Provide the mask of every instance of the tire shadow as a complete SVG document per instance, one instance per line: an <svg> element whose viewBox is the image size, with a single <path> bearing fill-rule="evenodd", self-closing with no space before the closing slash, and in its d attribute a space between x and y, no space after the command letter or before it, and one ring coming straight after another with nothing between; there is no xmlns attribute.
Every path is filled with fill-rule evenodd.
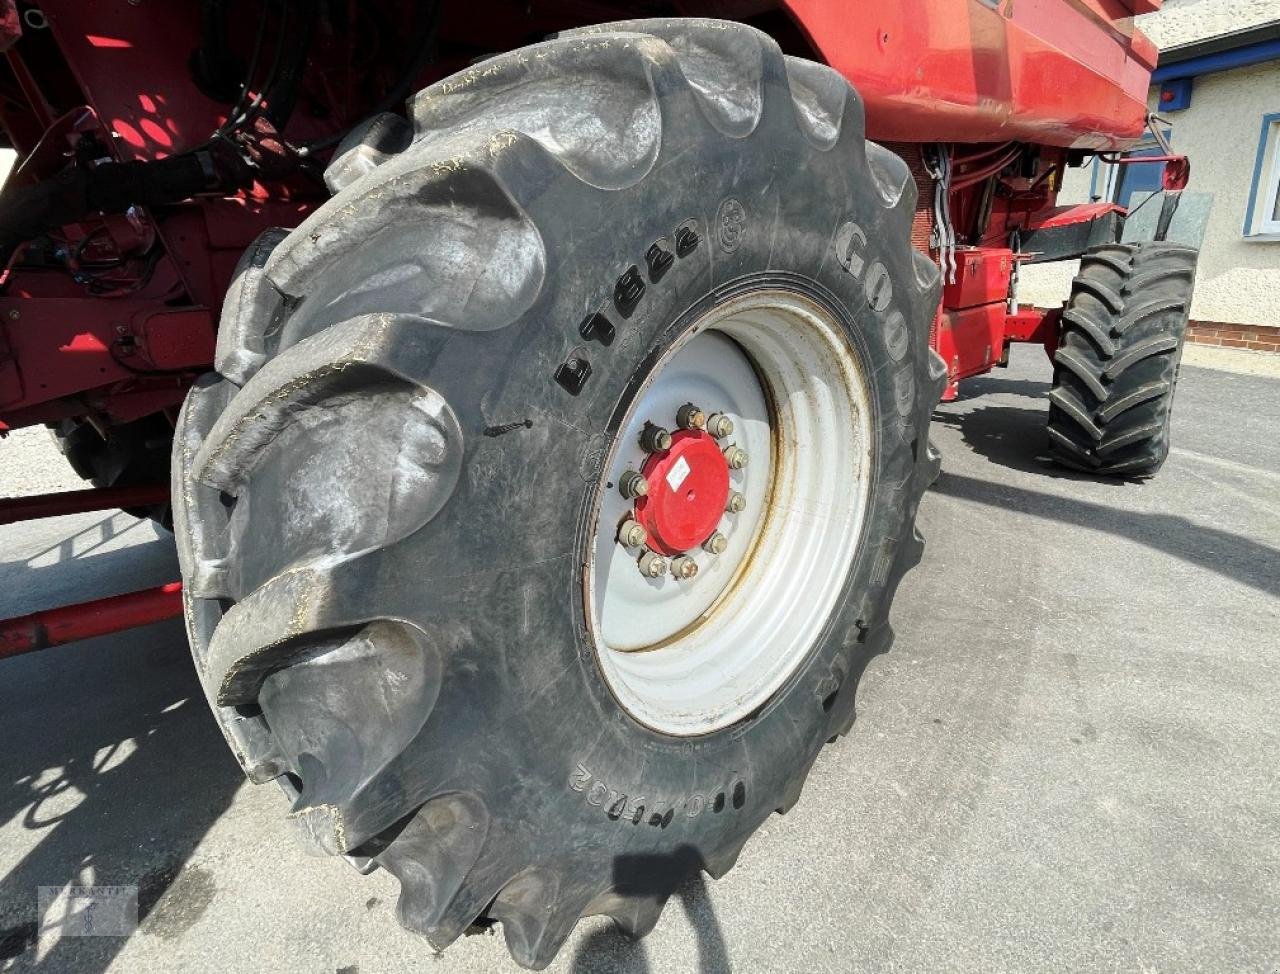
<svg viewBox="0 0 1280 974"><path fill-rule="evenodd" d="M1067 480L1096 480L1100 478L1083 474L1058 466L1049 458L1044 410L1000 405L967 405L962 411L949 404L935 411L931 421L956 430L971 451L989 462L1009 469Z"/></svg>
<svg viewBox="0 0 1280 974"><path fill-rule="evenodd" d="M959 396L955 403L962 403L991 394L1000 394L1018 396L1036 400L1047 410L1046 396L1051 387L1051 382L1047 380L1010 377L1003 370L997 369L987 374L962 380L959 385Z"/></svg>
<svg viewBox="0 0 1280 974"><path fill-rule="evenodd" d="M1072 478L1079 476L1053 464L1048 457L1048 442L1045 429L1048 407L1046 396L1050 382L1035 379L1006 377L1002 374L990 373L960 381L958 399L939 404L933 413L932 421L958 430L968 448L992 463L1020 471ZM1024 399L1029 404L1016 406L990 402L992 396L1006 399L1013 398Z"/></svg>
<svg viewBox="0 0 1280 974"><path fill-rule="evenodd" d="M671 888L672 877L685 876L670 898L679 902L695 935L698 955L687 968L703 974L722 974L731 970L726 942L711 900L700 857L691 847L682 847L667 855L619 856L614 863L614 887L622 892L639 896L660 895ZM571 974L645 974L653 970L642 940L632 940L611 924L595 931L579 943L569 968Z"/></svg>
<svg viewBox="0 0 1280 974"><path fill-rule="evenodd" d="M1134 512L1108 505L975 478L943 471L931 489L942 495L1075 526L1084 525L1141 544L1192 565L1211 571L1274 597L1280 597L1280 552L1257 540L1174 514Z"/></svg>

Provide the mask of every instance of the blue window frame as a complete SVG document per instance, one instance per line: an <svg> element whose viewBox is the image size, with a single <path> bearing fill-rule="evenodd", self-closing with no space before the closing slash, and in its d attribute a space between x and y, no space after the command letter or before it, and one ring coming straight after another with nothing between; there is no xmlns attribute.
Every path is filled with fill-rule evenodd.
<svg viewBox="0 0 1280 974"><path fill-rule="evenodd" d="M1245 213L1244 236L1262 239L1280 239L1280 112L1263 115L1249 195Z"/></svg>

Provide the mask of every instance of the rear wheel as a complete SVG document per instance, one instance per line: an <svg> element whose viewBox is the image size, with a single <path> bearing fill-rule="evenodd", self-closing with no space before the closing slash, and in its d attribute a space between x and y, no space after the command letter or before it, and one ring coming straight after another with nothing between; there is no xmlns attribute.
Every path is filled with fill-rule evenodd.
<svg viewBox="0 0 1280 974"><path fill-rule="evenodd" d="M1179 363L1186 330L1198 251L1191 247L1163 242L1101 245L1085 255L1062 320L1062 337L1054 358L1055 366L1048 429L1052 454L1059 463L1077 470L1105 475L1141 476L1156 473L1169 451L1169 426Z"/></svg>
<svg viewBox="0 0 1280 974"><path fill-rule="evenodd" d="M98 488L144 486L165 484L169 476L173 431L170 421L163 414L154 414L131 422L108 427L104 436L93 424L73 419L64 420L52 430L59 448L77 474ZM127 512L138 518L150 518L168 528L171 523L170 505L166 503L143 508L130 508Z"/></svg>
<svg viewBox="0 0 1280 974"><path fill-rule="evenodd" d="M722 876L763 818L794 803L821 745L850 727L857 679L870 656L889 647L888 607L899 578L921 553L912 524L921 493L938 470L926 431L946 370L926 346L939 273L908 244L916 188L904 163L863 138L861 107L846 81L824 67L783 57L769 38L739 25L683 20L612 24L493 59L422 92L413 103L413 130L366 152L350 144L330 178L339 195L294 232L265 236L244 260L220 330L219 372L192 391L179 425L175 472L178 535L194 656L219 721L252 779L283 781L295 819L322 849L384 866L401 880L400 920L442 948L474 922L499 921L517 962L545 966L582 915L608 914L633 936L649 931L673 888L696 868Z"/></svg>

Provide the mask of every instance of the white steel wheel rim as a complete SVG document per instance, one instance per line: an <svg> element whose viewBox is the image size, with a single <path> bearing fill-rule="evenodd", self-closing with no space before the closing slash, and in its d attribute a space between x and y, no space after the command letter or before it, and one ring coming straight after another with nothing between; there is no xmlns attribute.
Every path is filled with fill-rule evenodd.
<svg viewBox="0 0 1280 974"><path fill-rule="evenodd" d="M671 736L696 736L728 726L758 710L800 667L820 637L854 562L869 498L874 446L871 388L859 358L828 309L788 290L760 289L723 304L698 318L657 364L620 427L596 501L594 539L585 574L585 599L600 670L616 700L640 723ZM700 569L694 580L644 578L637 565L637 551L619 543L618 530L632 504L617 490L622 475L645 461L637 439L646 421L674 429L676 408L692 401L707 412L728 411L735 433L722 442L743 445L751 458L745 470L731 472L730 488L747 496L745 511L722 517L720 529L730 542L721 555L689 550Z"/></svg>

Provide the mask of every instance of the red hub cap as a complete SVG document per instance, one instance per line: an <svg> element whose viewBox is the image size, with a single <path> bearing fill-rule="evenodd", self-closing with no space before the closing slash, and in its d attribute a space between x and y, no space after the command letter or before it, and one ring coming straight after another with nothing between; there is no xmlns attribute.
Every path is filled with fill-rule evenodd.
<svg viewBox="0 0 1280 974"><path fill-rule="evenodd" d="M706 432L699 430L679 430L672 435L672 447L668 450L650 455L641 469L649 485L649 493L637 500L635 507L636 520L648 531L650 548L662 554L672 556L696 548L714 532L724 512L729 492L729 468L716 440Z"/></svg>

